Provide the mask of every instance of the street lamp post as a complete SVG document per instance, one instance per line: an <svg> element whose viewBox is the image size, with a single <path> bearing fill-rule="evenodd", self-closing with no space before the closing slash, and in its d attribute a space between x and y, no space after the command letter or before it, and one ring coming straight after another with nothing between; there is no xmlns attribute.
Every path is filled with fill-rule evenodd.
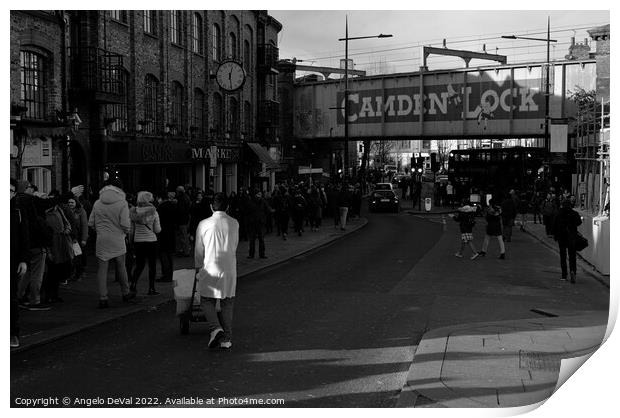
<svg viewBox="0 0 620 418"><path fill-rule="evenodd" d="M345 41L345 71L344 76L345 82L344 97L345 101L344 106L344 159L343 163L344 167L344 178L346 179L348 175L349 165L349 151L348 147L349 137L349 126L348 111L349 107L348 72L348 43L350 40L354 40L376 38L386 38L394 36L390 34L382 34L370 36L348 37L348 17L347 15L345 26L345 37L337 40L341 41Z"/></svg>
<svg viewBox="0 0 620 418"><path fill-rule="evenodd" d="M546 58L545 91L544 89L545 97L545 108L544 131L544 140L547 163L550 155L549 121L550 117L549 113L550 91L550 43L558 41L550 38L550 19L548 16L547 34L547 38L538 38L519 36L512 35L502 36L505 39L518 39L538 41L542 41L546 42Z"/></svg>

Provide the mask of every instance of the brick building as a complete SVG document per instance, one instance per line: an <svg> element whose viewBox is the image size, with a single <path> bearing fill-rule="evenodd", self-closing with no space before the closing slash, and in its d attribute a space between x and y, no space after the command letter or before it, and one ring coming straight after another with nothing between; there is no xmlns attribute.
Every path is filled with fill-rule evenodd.
<svg viewBox="0 0 620 418"><path fill-rule="evenodd" d="M129 191L147 190L158 191L181 184L230 192L242 186L259 185L268 186L278 166L273 159L278 157L276 62L278 57L277 35L283 26L264 11L194 11L182 10L95 11L82 10L49 12L11 11L11 97L15 145L14 175L25 174L19 146L40 137L52 143L51 188L63 189L79 184L88 185L95 193L105 178L118 176ZM227 91L215 77L219 66L229 60L241 65L245 79L237 89ZM37 75L30 77L37 86L24 85L24 75L31 60L31 53L43 64L36 67ZM48 130L32 128L44 124Z"/></svg>

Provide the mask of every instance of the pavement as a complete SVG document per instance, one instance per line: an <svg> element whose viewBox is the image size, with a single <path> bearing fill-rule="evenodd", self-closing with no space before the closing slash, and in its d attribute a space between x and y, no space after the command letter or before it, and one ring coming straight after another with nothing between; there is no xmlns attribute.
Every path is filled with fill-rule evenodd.
<svg viewBox="0 0 620 418"><path fill-rule="evenodd" d="M397 406L423 408L453 407L467 408L519 407L541 403L550 397L557 388L563 359L576 358L593 353L602 343L606 332L609 310L558 309L558 305L551 302L562 286L575 286L566 291L582 293L584 299L609 294L609 277L599 273L588 263L578 256L577 285L559 282L559 265L552 279L544 278L545 274L524 264L521 275L540 276L540 280L555 280L557 284L544 284L550 289L549 306L533 309L531 318L515 320L467 323L430 329L423 336L419 343ZM527 233L557 255L557 243L545 234L544 225L532 223L531 214L523 232L516 225L513 234ZM445 223L451 221L443 208L421 211L416 207L406 211L413 215L426 217L431 221ZM452 221L446 227L456 230ZM507 250L510 258L510 245L515 243L507 243ZM574 370L562 370L570 375ZM488 271L491 275L502 271ZM576 366L565 363L569 368Z"/></svg>
<svg viewBox="0 0 620 418"><path fill-rule="evenodd" d="M66 286L60 286L59 294L64 302L53 304L50 311L29 311L20 309L20 347L11 349L11 353L24 351L65 337L110 321L118 320L128 315L145 310L157 310L159 305L174 302L173 283L156 283L156 289L161 295L147 296L148 285L147 266L143 272L137 287L138 294L135 303L122 303L120 287L114 280L114 268L110 267L108 277L109 309L98 309L98 290L96 280L97 263L94 255L89 254L84 277L80 282L71 282ZM237 266L238 280L249 279L253 273L287 261L310 251L326 246L339 239L364 227L367 223L367 219L358 217L348 220L345 231L334 228L332 219L325 219L318 231L312 232L307 226L305 232L301 237L294 233L291 227L286 242L274 232L265 236L266 259L258 258L248 259L248 241L240 241L237 252ZM175 257L173 269L193 268L193 257ZM158 262L156 278L161 276L160 267Z"/></svg>
<svg viewBox="0 0 620 418"><path fill-rule="evenodd" d="M397 407L509 407L530 405L546 400L556 388L562 359L582 356L596 350L603 340L608 320L608 310L592 311L573 309L558 310L556 306L533 310L530 318L516 320L469 323L431 328L423 335L417 347L404 387L397 403ZM20 322L22 329L21 346L10 351L23 351L143 310L157 310L159 305L174 301L171 283L158 283L159 296L146 296L147 279L145 271L138 285L138 302L134 304L123 304L112 270L109 275L110 309L97 309L98 296L95 280L96 261L90 257L84 280L61 289L60 293L66 302L54 305L52 310L43 312L20 311ZM291 233L287 242L274 234L266 235L267 259L247 259L248 241L240 242L238 253L238 274L240 280L247 279L255 272L285 262L302 254L324 246L365 226L368 221L363 218L351 219L345 232L335 228L327 218L318 232L306 232L301 238ZM609 276L601 275L582 259L578 259L578 285L567 284L561 286L582 286L573 293L583 292L585 297L609 293ZM447 224L452 208L433 208L428 212L406 200L402 204L402 211L408 215L424 217L429 221L446 224L445 230L454 231L454 222ZM524 231L555 252L557 247L553 240L546 236L543 225L528 222ZM192 268L192 258L187 257L175 259L175 269Z"/></svg>

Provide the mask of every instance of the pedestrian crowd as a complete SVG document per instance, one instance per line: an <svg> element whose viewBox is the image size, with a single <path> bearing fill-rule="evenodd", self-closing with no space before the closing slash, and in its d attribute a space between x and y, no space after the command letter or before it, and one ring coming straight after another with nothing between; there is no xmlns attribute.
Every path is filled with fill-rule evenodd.
<svg viewBox="0 0 620 418"><path fill-rule="evenodd" d="M189 257L195 255L194 243L198 241L197 230L202 221L212 217L215 192L184 186L154 194L150 191L141 190L135 195L124 192L122 183L117 179L106 181L93 202L85 198L82 185L62 194L54 190L46 195L40 193L28 180L11 180L11 346L18 346L19 327L18 323L19 309L31 311L46 311L63 302L62 289L71 283L86 280L84 272L88 262L97 262L96 279L99 296L98 306L102 309L109 308L107 276L111 264L114 268L115 282L120 288L123 303L132 303L141 289L141 277L146 269L148 280L143 293L147 296L158 295L157 283L173 281L174 256ZM360 216L361 192L359 185L337 184L309 184L287 181L277 185L273 190L261 190L257 187L242 188L225 197L225 212L238 223L238 239L249 241L249 258L255 258L257 240L259 258L268 258L264 239L266 234L275 234L285 240L289 240L289 230L299 236L319 230L325 219L333 219L335 228L346 229L348 217ZM158 260L161 266L161 277L156 277Z"/></svg>
<svg viewBox="0 0 620 418"><path fill-rule="evenodd" d="M462 259L464 250L467 245L471 250L470 260L486 256L489 245L492 239L497 240L499 248L499 259L506 260L506 243L512 242L513 227L518 225L521 231L525 231L529 215L532 214L534 223L544 224L547 236L552 237L557 241L560 254L561 280L568 281L570 276L570 283L576 283L576 252L580 250L578 242L581 238L577 228L582 223L581 216L573 209L575 202L574 196L561 189L556 192L555 188L550 188L547 193L535 192L529 199L526 193L518 193L514 188L503 196L499 195L491 198L482 213L477 206L471 205L468 199L463 199L462 204L456 211L452 219L459 223L460 235L460 247L455 256ZM476 214L483 215L486 222L485 234L481 250L478 252L474 244L474 228L476 224Z"/></svg>

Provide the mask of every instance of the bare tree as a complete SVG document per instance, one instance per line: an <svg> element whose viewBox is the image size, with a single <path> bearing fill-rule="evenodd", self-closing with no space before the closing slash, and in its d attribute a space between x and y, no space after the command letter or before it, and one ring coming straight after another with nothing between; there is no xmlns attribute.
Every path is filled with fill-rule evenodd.
<svg viewBox="0 0 620 418"><path fill-rule="evenodd" d="M382 140L376 140L378 141L373 141L371 146L375 161L379 160L381 164L384 165L391 162L391 152L394 145L392 141Z"/></svg>

